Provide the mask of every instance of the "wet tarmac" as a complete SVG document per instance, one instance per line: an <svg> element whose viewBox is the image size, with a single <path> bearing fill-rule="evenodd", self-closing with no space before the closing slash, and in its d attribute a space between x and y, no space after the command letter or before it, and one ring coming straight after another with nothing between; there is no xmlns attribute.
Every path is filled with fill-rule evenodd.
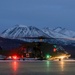
<svg viewBox="0 0 75 75"><path fill-rule="evenodd" d="M18 61L14 60L0 60L0 75L75 75L75 61L49 61L43 60L45 61L35 60L29 60L21 61L23 60Z"/></svg>

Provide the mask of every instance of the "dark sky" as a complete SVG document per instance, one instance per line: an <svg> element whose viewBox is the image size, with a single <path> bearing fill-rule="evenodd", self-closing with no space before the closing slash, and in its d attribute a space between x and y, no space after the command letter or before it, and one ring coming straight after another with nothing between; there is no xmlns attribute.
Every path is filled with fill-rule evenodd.
<svg viewBox="0 0 75 75"><path fill-rule="evenodd" d="M35 26L40 28L47 27L55 28L56 27L63 27L68 29L73 30L75 31L75 0L0 0L0 32L17 24L23 24L29 26Z"/></svg>

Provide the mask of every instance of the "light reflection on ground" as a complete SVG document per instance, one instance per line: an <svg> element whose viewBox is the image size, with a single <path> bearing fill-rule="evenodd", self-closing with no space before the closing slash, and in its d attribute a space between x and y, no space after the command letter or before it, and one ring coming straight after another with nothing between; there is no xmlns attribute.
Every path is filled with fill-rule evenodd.
<svg viewBox="0 0 75 75"><path fill-rule="evenodd" d="M64 71L65 62L64 61L60 61L60 65L61 71Z"/></svg>
<svg viewBox="0 0 75 75"><path fill-rule="evenodd" d="M13 63L12 61L12 65L14 72L16 72L18 68L18 62L14 61Z"/></svg>
<svg viewBox="0 0 75 75"><path fill-rule="evenodd" d="M16 75L18 72L18 67L19 69L18 65L19 67L19 62L15 61L14 61L9 64L11 64L12 72L13 70L13 75Z"/></svg>
<svg viewBox="0 0 75 75"><path fill-rule="evenodd" d="M72 60L68 61L51 61L43 60L45 61L35 60L37 61L33 60L21 61L7 60L0 60L0 75L75 75L75 61L70 61Z"/></svg>
<svg viewBox="0 0 75 75"><path fill-rule="evenodd" d="M47 61L47 64L46 64L48 68L50 65L50 61Z"/></svg>

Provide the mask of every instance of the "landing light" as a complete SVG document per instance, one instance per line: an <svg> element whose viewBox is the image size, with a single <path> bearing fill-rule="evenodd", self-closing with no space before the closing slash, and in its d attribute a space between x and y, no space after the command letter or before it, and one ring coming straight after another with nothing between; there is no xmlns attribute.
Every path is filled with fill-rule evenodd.
<svg viewBox="0 0 75 75"><path fill-rule="evenodd" d="M62 59L67 58L67 56L65 55L63 56L56 57Z"/></svg>

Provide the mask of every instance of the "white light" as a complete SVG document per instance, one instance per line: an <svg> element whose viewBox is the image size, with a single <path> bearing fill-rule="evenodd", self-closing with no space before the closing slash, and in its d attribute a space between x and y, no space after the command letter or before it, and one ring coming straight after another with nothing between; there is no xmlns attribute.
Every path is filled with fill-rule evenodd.
<svg viewBox="0 0 75 75"><path fill-rule="evenodd" d="M62 59L67 58L67 56L60 56L56 58Z"/></svg>

